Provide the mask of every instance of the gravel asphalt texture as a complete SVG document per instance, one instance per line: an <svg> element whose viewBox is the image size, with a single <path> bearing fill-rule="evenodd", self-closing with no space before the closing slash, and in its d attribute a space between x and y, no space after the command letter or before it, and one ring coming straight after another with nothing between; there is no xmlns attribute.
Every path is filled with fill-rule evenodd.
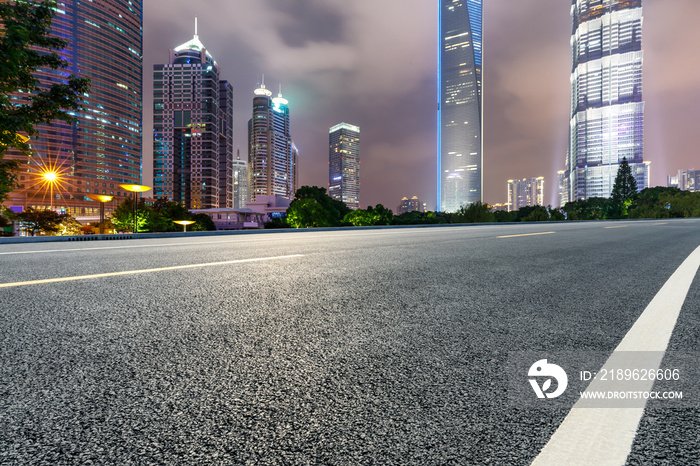
<svg viewBox="0 0 700 466"><path fill-rule="evenodd" d="M661 226L653 222L548 224L273 234L220 237L0 245L0 252L53 251L27 254L0 254L1 283L295 254L299 257L0 289L0 464L302 464L529 465L568 413L568 409L542 410L505 404L507 382L503 367L510 351L612 351L676 268L700 243L700 222L672 220ZM700 454L700 409L669 409L649 403L627 464L634 465L696 465ZM700 282L697 277L679 318L668 350L683 352L700 351ZM496 236L547 231L555 234L501 238Z"/></svg>

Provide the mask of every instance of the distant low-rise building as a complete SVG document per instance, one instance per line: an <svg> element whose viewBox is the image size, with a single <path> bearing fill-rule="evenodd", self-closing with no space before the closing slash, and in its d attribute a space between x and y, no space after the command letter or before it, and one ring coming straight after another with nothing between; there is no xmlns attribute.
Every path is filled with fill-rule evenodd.
<svg viewBox="0 0 700 466"><path fill-rule="evenodd" d="M203 213L210 216L216 226L216 230L232 230L255 229L262 229L266 220L265 215L259 212L254 211L248 208L239 209L227 208L212 208L208 209L195 209L191 211L194 213Z"/></svg>
<svg viewBox="0 0 700 466"><path fill-rule="evenodd" d="M689 169L687 170L679 170L677 175L667 175L667 187L675 187L685 191L696 192L700 192L700 170Z"/></svg>
<svg viewBox="0 0 700 466"><path fill-rule="evenodd" d="M426 212L426 203L421 203L417 196L414 196L410 199L403 197L401 202L397 208L397 215L400 215L404 213L416 211L417 212Z"/></svg>
<svg viewBox="0 0 700 466"><path fill-rule="evenodd" d="M292 200L280 195L258 195L254 201L250 201L247 203L247 207L254 211L265 215L267 220L270 220L274 218L282 218L286 217L286 212L290 205Z"/></svg>
<svg viewBox="0 0 700 466"><path fill-rule="evenodd" d="M544 177L538 177L536 178L517 180L508 180L508 211L516 211L523 207L527 206L544 205Z"/></svg>

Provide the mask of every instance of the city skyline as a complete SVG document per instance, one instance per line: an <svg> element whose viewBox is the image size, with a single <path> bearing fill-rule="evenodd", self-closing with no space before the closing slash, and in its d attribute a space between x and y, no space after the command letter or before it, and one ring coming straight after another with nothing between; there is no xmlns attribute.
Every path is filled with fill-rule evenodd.
<svg viewBox="0 0 700 466"><path fill-rule="evenodd" d="M363 137L363 205L392 205L407 192L414 192L434 210L436 179L425 174L436 172L437 3L403 2L401 8L407 14L400 25L387 24L382 18L398 7L395 1L379 1L371 5L355 4L341 8L341 2L286 2L283 7L268 2L217 4L206 10L175 0L167 3L156 1L145 5L144 54L145 69L163 58L164 51L180 42L179 37L193 30L194 16L199 16L200 31L206 31L206 42L234 87L234 145L246 151L245 123L250 114L248 94L263 74L273 90L281 80L285 86L285 96L294 107L294 139L300 149L301 184L324 186L327 181L327 128L338 121L350 121L367 128ZM570 2L540 0L536 9L500 0L484 4L484 157L484 201L492 203L505 202L502 184L507 179L544 175L555 180L557 171L564 168L569 107L570 37ZM689 20L700 12L697 1L669 0L666 8L657 1L647 0L644 15L646 130L645 159L652 162L652 185L664 185L666 173L693 167L698 139L690 122L697 121L700 111L691 104L700 93L696 84L700 75L700 66L686 61L687 50L676 45L698 43L699 39ZM545 202L557 204L555 183L548 183ZM148 181L148 159L144 159L144 182ZM231 16L226 25L217 18ZM144 128L147 140L150 128ZM411 29L411 36L401 32Z"/></svg>

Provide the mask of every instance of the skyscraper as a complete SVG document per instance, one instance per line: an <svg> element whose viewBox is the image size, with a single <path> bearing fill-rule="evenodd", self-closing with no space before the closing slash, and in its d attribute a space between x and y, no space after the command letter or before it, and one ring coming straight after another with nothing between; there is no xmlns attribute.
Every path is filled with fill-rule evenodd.
<svg viewBox="0 0 700 466"><path fill-rule="evenodd" d="M649 163L643 160L644 103L642 99L642 0L571 0L572 33L571 106L569 143L565 174L565 190L570 201L596 197L609 197L621 160L627 158L640 190L649 185Z"/></svg>
<svg viewBox="0 0 700 466"><path fill-rule="evenodd" d="M350 209L358 209L360 205L360 127L345 123L341 123L330 128L329 133L329 194L332 198L344 202Z"/></svg>
<svg viewBox="0 0 700 466"><path fill-rule="evenodd" d="M232 192L233 200L231 208L240 209L245 208L248 200L248 165L246 161L240 159L240 151L238 151L236 159L232 161L231 169L232 173Z"/></svg>
<svg viewBox="0 0 700 466"><path fill-rule="evenodd" d="M99 203L89 200L84 196L97 194L112 195L120 200L129 194L120 188L119 184L137 184L141 181L142 72L142 33L143 13L141 0L103 0L99 2L81 2L73 0L64 0L58 3L52 23L52 34L69 41L68 46L58 54L70 63L69 73L91 79L90 92L82 97L83 110L73 114L78 120L72 125L57 121L35 127L40 133L29 140L33 153L29 158L14 150L8 150L7 157L25 162L19 177L20 187L9 195L6 205L20 207L55 207L83 220L99 218ZM53 200L37 181L39 169L56 166L62 174L62 186L54 190ZM37 72L41 87L46 88L53 84L66 82L67 72L42 69ZM11 96L18 104L26 100L28 95L21 93ZM110 202L106 207L111 211L117 202Z"/></svg>
<svg viewBox="0 0 700 466"><path fill-rule="evenodd" d="M249 200L254 202L259 195L277 195L289 199L293 198L297 183L296 179L298 151L294 145L290 133L290 117L288 101L282 97L281 90L277 97L272 98L272 92L268 90L263 82L254 92L253 105L253 114L248 123L249 138L248 143Z"/></svg>
<svg viewBox="0 0 700 466"><path fill-rule="evenodd" d="M508 196L507 211L516 211L522 207L539 205L544 206L544 176L535 178L518 180L508 180Z"/></svg>
<svg viewBox="0 0 700 466"><path fill-rule="evenodd" d="M188 209L202 209L222 207L232 207L232 176L233 134L232 87L228 82L219 80L219 66L201 42L195 29L195 35L191 40L171 50L169 64L154 65L154 109L153 144L154 182L153 195L174 201Z"/></svg>
<svg viewBox="0 0 700 466"><path fill-rule="evenodd" d="M439 211L454 212L463 205L475 202L483 197L482 91L482 0L440 0L439 23L438 80L438 191L437 202Z"/></svg>

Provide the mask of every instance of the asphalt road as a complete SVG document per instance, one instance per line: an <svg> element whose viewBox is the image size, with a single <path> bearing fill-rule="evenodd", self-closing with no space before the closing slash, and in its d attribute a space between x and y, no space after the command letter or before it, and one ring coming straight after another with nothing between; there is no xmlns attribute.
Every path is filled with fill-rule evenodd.
<svg viewBox="0 0 700 466"><path fill-rule="evenodd" d="M565 351L611 353L679 265L700 245L700 220L539 224L321 232L310 231L260 235L91 242L0 245L0 283L17 283L0 289L0 464L411 464L526 465L534 460L568 413L572 403L548 410L508 402L506 362L512 352L535 351L545 355ZM642 418L627 465L696 465L700 458L700 408L670 408L650 401ZM695 278L676 325L667 351L690 353L700 351L700 278ZM95 274L104 276L42 283L19 283ZM686 388L700 389L700 380L685 380Z"/></svg>

